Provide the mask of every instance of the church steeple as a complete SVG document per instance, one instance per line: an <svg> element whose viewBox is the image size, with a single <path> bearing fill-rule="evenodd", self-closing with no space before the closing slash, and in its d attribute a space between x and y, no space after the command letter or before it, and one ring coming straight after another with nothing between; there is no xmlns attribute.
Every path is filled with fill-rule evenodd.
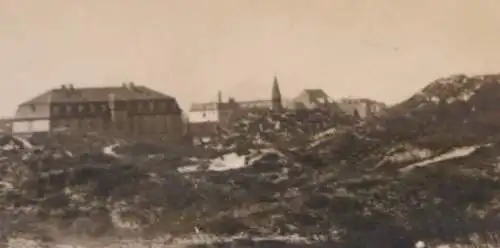
<svg viewBox="0 0 500 248"><path fill-rule="evenodd" d="M281 111L283 108L282 103L282 99L281 92L280 92L278 80L276 74L274 77L272 91L272 99L271 97L272 103L272 110L279 111Z"/></svg>

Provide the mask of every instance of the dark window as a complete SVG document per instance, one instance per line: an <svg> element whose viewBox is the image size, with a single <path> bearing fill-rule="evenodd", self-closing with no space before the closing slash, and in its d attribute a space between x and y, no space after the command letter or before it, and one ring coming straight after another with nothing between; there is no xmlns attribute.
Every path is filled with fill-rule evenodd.
<svg viewBox="0 0 500 248"><path fill-rule="evenodd" d="M90 113L94 113L95 111L95 105L91 104L89 106L89 111Z"/></svg>
<svg viewBox="0 0 500 248"><path fill-rule="evenodd" d="M72 112L72 107L74 107L70 105L66 105L66 111L68 114Z"/></svg>
<svg viewBox="0 0 500 248"><path fill-rule="evenodd" d="M34 104L30 104L30 108L33 112L36 111L36 106Z"/></svg>
<svg viewBox="0 0 500 248"><path fill-rule="evenodd" d="M154 101L150 101L149 104L149 111L152 112L155 110L155 102Z"/></svg>
<svg viewBox="0 0 500 248"><path fill-rule="evenodd" d="M59 115L60 114L60 110L59 106L53 106L52 109L52 114L55 115Z"/></svg>
<svg viewBox="0 0 500 248"><path fill-rule="evenodd" d="M142 131L143 127L143 120L139 120L137 123L137 133L141 134L143 130Z"/></svg>
<svg viewBox="0 0 500 248"><path fill-rule="evenodd" d="M80 113L84 112L85 108L85 105L83 104L79 104L78 106L78 110Z"/></svg>
<svg viewBox="0 0 500 248"><path fill-rule="evenodd" d="M145 112L145 104L142 102L138 102L137 104L138 112L141 113Z"/></svg>
<svg viewBox="0 0 500 248"><path fill-rule="evenodd" d="M168 124L169 120L170 119L166 119L164 122L164 132L167 133L168 133L169 130L168 129L169 122Z"/></svg>
<svg viewBox="0 0 500 248"><path fill-rule="evenodd" d="M167 103L163 101L159 102L158 105L159 111L163 112L167 111Z"/></svg>
<svg viewBox="0 0 500 248"><path fill-rule="evenodd" d="M127 110L132 111L130 112L135 112L137 108L137 107L134 102L128 102L127 105Z"/></svg>

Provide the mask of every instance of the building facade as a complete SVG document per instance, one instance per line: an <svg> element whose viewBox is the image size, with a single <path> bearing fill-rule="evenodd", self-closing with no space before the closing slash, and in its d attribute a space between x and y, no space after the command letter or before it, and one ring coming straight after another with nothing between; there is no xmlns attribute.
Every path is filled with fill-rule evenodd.
<svg viewBox="0 0 500 248"><path fill-rule="evenodd" d="M346 113L350 115L356 116L362 119L379 116L387 107L384 103L378 102L370 99L358 98L345 98L339 100L338 104L341 109Z"/></svg>
<svg viewBox="0 0 500 248"><path fill-rule="evenodd" d="M39 95L34 98L19 105L17 109L16 114L11 123L13 133L28 133L65 131L76 132L96 132L117 133L129 135L160 135L178 136L183 133L182 112L175 98L143 86L139 86L132 83L127 83L119 87L76 88L72 85L64 85L57 89L53 89Z"/></svg>
<svg viewBox="0 0 500 248"><path fill-rule="evenodd" d="M229 120L239 107L233 100L233 102L229 101L230 102L221 102L199 103L192 104L188 112L188 116L189 126L188 130L191 135L197 137L204 137L216 132L218 127L225 127L229 124Z"/></svg>

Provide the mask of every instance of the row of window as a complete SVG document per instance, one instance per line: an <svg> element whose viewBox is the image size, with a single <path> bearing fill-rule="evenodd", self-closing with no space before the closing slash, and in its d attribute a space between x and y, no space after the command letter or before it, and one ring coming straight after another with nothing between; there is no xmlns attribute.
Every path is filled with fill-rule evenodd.
<svg viewBox="0 0 500 248"><path fill-rule="evenodd" d="M64 113L74 113L76 109L79 113L86 112L94 113L98 111L101 112L107 112L109 108L108 105L104 104L97 105L93 104L81 104L77 105L69 104L67 105L62 105L52 106L52 110L51 111L53 115L60 115Z"/></svg>
<svg viewBox="0 0 500 248"><path fill-rule="evenodd" d="M168 106L167 102L160 102L151 101L147 102L125 103L112 104L100 103L65 104L67 105L53 105L51 111L53 115L60 115L76 113L87 113L91 114L96 113L107 113L111 109L126 109L141 113L153 112L158 111L163 112L168 110Z"/></svg>

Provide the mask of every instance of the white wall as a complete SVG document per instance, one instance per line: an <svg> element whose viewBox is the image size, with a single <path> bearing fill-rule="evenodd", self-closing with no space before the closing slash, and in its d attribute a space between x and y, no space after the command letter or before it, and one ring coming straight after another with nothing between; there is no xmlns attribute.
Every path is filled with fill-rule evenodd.
<svg viewBox="0 0 500 248"><path fill-rule="evenodd" d="M192 111L188 112L188 118L190 123L194 123L211 122L218 122L219 120L218 110L211 110L209 111Z"/></svg>
<svg viewBox="0 0 500 248"><path fill-rule="evenodd" d="M12 132L15 133L22 133L41 132L46 132L50 131L50 121L48 120L27 120L25 121L14 121L12 124Z"/></svg>

